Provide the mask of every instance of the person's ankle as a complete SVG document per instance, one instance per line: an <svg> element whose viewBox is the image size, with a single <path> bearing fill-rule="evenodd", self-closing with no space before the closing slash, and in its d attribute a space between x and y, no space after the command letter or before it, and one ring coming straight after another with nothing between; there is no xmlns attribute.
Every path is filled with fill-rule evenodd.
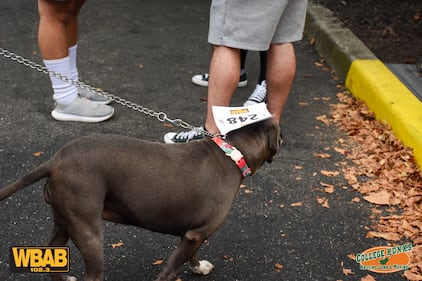
<svg viewBox="0 0 422 281"><path fill-rule="evenodd" d="M205 130L210 133L214 135L216 135L220 134L219 130L218 129L215 125L210 125L212 124L205 123L204 127L204 131Z"/></svg>
<svg viewBox="0 0 422 281"><path fill-rule="evenodd" d="M76 95L73 96L73 94L70 98L70 96L65 99L54 99L55 103L58 104L63 105L61 106L66 106L71 104L78 98L80 97L76 94Z"/></svg>

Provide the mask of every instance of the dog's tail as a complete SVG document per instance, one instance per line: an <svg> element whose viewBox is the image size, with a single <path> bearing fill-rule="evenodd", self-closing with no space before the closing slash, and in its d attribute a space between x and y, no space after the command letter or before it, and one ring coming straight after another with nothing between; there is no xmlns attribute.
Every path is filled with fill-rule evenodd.
<svg viewBox="0 0 422 281"><path fill-rule="evenodd" d="M16 192L27 186L28 186L50 175L50 167L49 162L47 162L32 170L32 171L13 183L2 189L0 189L0 201L10 196Z"/></svg>

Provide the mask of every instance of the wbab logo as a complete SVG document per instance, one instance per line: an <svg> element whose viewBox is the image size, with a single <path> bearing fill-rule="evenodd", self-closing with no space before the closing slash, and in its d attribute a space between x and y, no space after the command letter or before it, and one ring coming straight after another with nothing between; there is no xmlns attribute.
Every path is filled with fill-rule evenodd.
<svg viewBox="0 0 422 281"><path fill-rule="evenodd" d="M69 272L69 247L11 247L10 252L10 269L12 272L25 273L38 273Z"/></svg>
<svg viewBox="0 0 422 281"><path fill-rule="evenodd" d="M378 273L392 273L397 272L403 270L407 270L410 261L410 257L408 253L412 250L412 243L391 247L383 246L375 247L368 249L361 253L356 254L356 262L360 264L360 270L366 270Z"/></svg>

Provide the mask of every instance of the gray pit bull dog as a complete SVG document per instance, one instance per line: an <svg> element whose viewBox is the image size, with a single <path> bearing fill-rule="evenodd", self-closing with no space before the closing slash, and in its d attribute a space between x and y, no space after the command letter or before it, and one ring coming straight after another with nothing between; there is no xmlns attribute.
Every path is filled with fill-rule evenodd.
<svg viewBox="0 0 422 281"><path fill-rule="evenodd" d="M78 248L85 262L85 281L103 281L103 220L143 227L156 232L180 236L181 242L171 255L156 281L170 281L182 265L189 260L190 268L194 273L206 275L212 270L213 266L210 262L197 260L196 253L204 241L219 228L226 218L243 178L241 171L231 158L227 156L210 137L184 144L165 144L152 142L116 135L94 135L77 139L62 147L52 158L12 184L0 190L0 201L23 188L47 177L44 193L45 201L51 205L54 225L49 246L64 246L70 238ZM270 162L281 145L280 128L272 118L242 128L229 133L225 141L241 151L252 174L266 162ZM52 274L51 278L55 281L76 281L76 277Z"/></svg>

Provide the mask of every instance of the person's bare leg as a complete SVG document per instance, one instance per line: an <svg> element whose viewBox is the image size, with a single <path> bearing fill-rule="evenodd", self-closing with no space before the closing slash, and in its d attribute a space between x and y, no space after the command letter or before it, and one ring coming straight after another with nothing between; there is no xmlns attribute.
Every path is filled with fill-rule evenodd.
<svg viewBox="0 0 422 281"><path fill-rule="evenodd" d="M78 30L77 25L77 16L81 7L85 0L72 0L64 2L59 2L47 0L38 0L38 5L40 20L39 19L38 39L39 47L41 51L41 54L44 60L51 60L63 58L68 56L68 48L76 44L77 40L77 34Z"/></svg>
<svg viewBox="0 0 422 281"><path fill-rule="evenodd" d="M85 2L85 0L75 0L75 4L72 8L71 14L67 27L68 47L74 46L77 42L78 38L78 15L81 8Z"/></svg>
<svg viewBox="0 0 422 281"><path fill-rule="evenodd" d="M232 97L238 84L240 73L240 50L223 46L213 46L213 52L210 65L208 91L208 99L207 116L205 126L209 132L214 134L219 133L214 120L211 106L229 106Z"/></svg>
<svg viewBox="0 0 422 281"><path fill-rule="evenodd" d="M274 115L276 121L280 122L281 116L289 95L293 82L296 71L296 58L293 44L289 43L285 43L283 44L272 44L268 52L267 63L267 72L266 76L267 82L268 108L269 112Z"/></svg>

